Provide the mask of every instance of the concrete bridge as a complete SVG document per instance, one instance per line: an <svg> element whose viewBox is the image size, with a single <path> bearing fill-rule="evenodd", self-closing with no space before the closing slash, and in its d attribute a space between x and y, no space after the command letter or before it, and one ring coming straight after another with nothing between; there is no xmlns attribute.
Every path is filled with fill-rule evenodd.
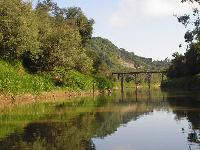
<svg viewBox="0 0 200 150"><path fill-rule="evenodd" d="M121 79L121 90L124 91L124 76L128 75L132 75L134 78L135 84L137 88L138 85L138 81L137 83L139 75L143 74L146 75L149 88L151 87L151 84L152 74L160 74L161 76L161 83L163 80L165 74L166 76L167 71L162 71L158 70L148 71L142 70L144 71L140 71L126 72L113 72L112 75L117 75L118 79L122 78Z"/></svg>

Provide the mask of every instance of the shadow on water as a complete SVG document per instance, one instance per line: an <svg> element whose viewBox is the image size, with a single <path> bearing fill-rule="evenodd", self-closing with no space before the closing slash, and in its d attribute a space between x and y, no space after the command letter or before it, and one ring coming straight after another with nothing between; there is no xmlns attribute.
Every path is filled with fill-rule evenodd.
<svg viewBox="0 0 200 150"><path fill-rule="evenodd" d="M131 122L136 122L145 116L149 116L156 111L167 112L167 113L171 112L176 116L176 120L186 119L189 123L190 129L187 131L182 127L183 132L188 132L187 140L189 144L189 148L191 148L192 144L199 147L200 135L200 101L198 92L176 92L160 91L160 89L143 89L137 88L134 90L126 90L122 93L118 92L114 92L111 96L106 96L104 95L96 97L86 98L78 98L72 101L67 101L60 103L56 103L51 111L46 111L50 108L42 108L43 116L37 117L30 121L23 117L24 114L17 114L22 117L21 122L17 122L20 126L21 130L16 130L9 134L0 141L0 149L7 150L21 150L25 149L50 150L62 150L66 149L73 150L95 150L96 146L93 140L94 138L103 139L116 133L119 132L118 129ZM8 118L13 115L12 113L10 114L5 114L7 117L6 122ZM15 118L11 118L9 122L15 122ZM5 124L5 119L1 119L1 124Z"/></svg>

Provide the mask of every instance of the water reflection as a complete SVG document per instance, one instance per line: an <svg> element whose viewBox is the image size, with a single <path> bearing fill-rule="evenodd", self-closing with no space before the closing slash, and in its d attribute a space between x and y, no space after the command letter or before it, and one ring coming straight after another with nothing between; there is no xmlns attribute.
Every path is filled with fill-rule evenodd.
<svg viewBox="0 0 200 150"><path fill-rule="evenodd" d="M48 150L93 150L98 149L103 150L110 149L116 150L121 149L126 150L139 149L160 149L164 150L173 149L179 150L190 149L200 149L200 97L198 92L176 92L162 91L159 89L138 89L133 90L125 90L122 95L120 92L115 92L110 96L103 95L98 97L84 98L78 98L73 101L70 101L54 104L53 110L49 111L49 106L41 108L43 113L37 119L37 116L32 117L31 122L24 116L24 112L16 114L20 117L20 122L17 122L18 126L17 130L13 131L0 141L0 149L5 150L41 149ZM0 124L5 125L8 122L16 122L15 117L11 118L14 114L4 114L6 120L2 118ZM29 111L34 113L34 109ZM0 125L0 131L3 130Z"/></svg>
<svg viewBox="0 0 200 150"><path fill-rule="evenodd" d="M188 120L189 124L188 138L187 138L189 142L194 144L195 143L200 144L200 100L199 93L197 92L192 92L192 93L188 95L188 93L183 94L183 92L181 95L181 92L173 92L168 96L168 100L169 104L173 111L176 115L176 119L179 120L183 118L185 118ZM179 97L174 98L175 95L179 95ZM184 131L185 129L183 128L182 130Z"/></svg>

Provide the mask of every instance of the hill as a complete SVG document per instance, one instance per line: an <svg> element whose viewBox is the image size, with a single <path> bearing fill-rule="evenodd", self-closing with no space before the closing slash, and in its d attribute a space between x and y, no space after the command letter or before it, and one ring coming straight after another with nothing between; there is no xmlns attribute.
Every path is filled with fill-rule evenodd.
<svg viewBox="0 0 200 150"><path fill-rule="evenodd" d="M129 52L122 48L119 48L110 41L106 39L99 37L93 37L90 42L86 45L87 52L89 57L91 57L94 63L94 68L100 68L102 64L106 65L106 67L110 68L111 71L115 71L122 70L124 71L132 69L133 70L139 70L158 69L164 69L168 67L170 63L167 58L163 61L153 61L152 58L147 58L139 56L138 56L133 52Z"/></svg>

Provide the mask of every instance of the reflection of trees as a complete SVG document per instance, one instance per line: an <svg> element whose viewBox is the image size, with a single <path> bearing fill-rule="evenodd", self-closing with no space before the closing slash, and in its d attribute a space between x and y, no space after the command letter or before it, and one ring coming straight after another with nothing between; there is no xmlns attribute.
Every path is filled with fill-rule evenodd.
<svg viewBox="0 0 200 150"><path fill-rule="evenodd" d="M9 150L22 150L26 149L47 150L95 150L95 146L92 140L95 137L103 138L114 133L120 125L126 124L130 121L139 118L145 114L152 112L156 109L161 110L169 105L178 118L176 119L182 119L183 117L187 117L188 121L191 122L191 130L188 135L188 141L194 143L199 143L200 115L199 111L200 103L195 97L189 97L184 95L178 94L178 96L174 93L164 93L164 97L168 99L162 100L163 95L160 91L154 89L151 91L138 89L137 93L133 90L124 93L124 100L121 102L121 95L116 93L111 97L107 97L101 96L95 100L81 99L80 100L62 103L56 106L54 113L50 113L45 117L45 121L40 120L37 122L28 123L21 134L17 132L9 136L0 142L0 149ZM136 97L137 94L137 101Z"/></svg>
<svg viewBox="0 0 200 150"><path fill-rule="evenodd" d="M190 93L189 95L185 94L186 95L180 95L180 93L168 93L167 99L171 108L176 115L178 120L186 117L187 119L191 124L191 128L189 133L188 134L188 141L193 143L197 143L200 144L200 102L198 97L199 97L197 93Z"/></svg>
<svg viewBox="0 0 200 150"><path fill-rule="evenodd" d="M96 137L104 137L116 131L120 124L126 123L132 119L138 117L133 112L121 113L114 112L114 113L109 112L105 112L101 113L95 112L97 113L87 113L78 117L72 121L68 122L45 122L31 123L27 125L24 129L23 134L14 133L2 141L0 143L0 147L5 150L11 150L36 149L53 150L57 150L57 149L61 150L65 149L66 150L94 150L95 147L91 139L95 136ZM136 114L139 115L141 114Z"/></svg>
<svg viewBox="0 0 200 150"><path fill-rule="evenodd" d="M95 101L81 100L80 101L57 105L55 114L47 118L51 120L50 121L30 123L25 127L22 135L17 132L9 136L0 142L0 148L7 150L21 150L25 149L50 150L62 149L77 150L95 150L95 147L92 141L92 137L104 137L114 133L117 129L117 128L123 124L125 124L131 120L134 120L147 113L152 112L155 107L163 107L161 102L156 100L155 102L149 103L146 101L142 101L142 97L139 93L139 100L137 103L133 98L131 99L130 95L123 101L115 101L116 97L110 97L109 100L105 98L100 98ZM74 119L69 119L69 115L73 116Z"/></svg>
<svg viewBox="0 0 200 150"><path fill-rule="evenodd" d="M17 133L10 136L0 143L0 147L5 150L10 150L14 149L18 150L29 149L36 149L55 150L59 149L60 150L91 150L95 149L94 145L91 140L92 131L90 130L91 128L90 124L91 118L85 117L78 121L82 122L79 124L76 120L70 123L58 122L47 122L35 123L31 123L26 127L25 128L23 134L17 134Z"/></svg>
<svg viewBox="0 0 200 150"><path fill-rule="evenodd" d="M91 139L95 136L103 137L116 131L116 130L121 124L126 122L133 118L134 114L129 112L128 114L124 115L116 113L91 113L80 116L70 122L45 122L31 123L26 126L22 135L17 133L11 135L2 141L0 143L0 147L5 150L10 150L14 149L18 150L29 149L36 149L55 150L53 149L65 150L69 149L70 150L94 150L95 147Z"/></svg>

